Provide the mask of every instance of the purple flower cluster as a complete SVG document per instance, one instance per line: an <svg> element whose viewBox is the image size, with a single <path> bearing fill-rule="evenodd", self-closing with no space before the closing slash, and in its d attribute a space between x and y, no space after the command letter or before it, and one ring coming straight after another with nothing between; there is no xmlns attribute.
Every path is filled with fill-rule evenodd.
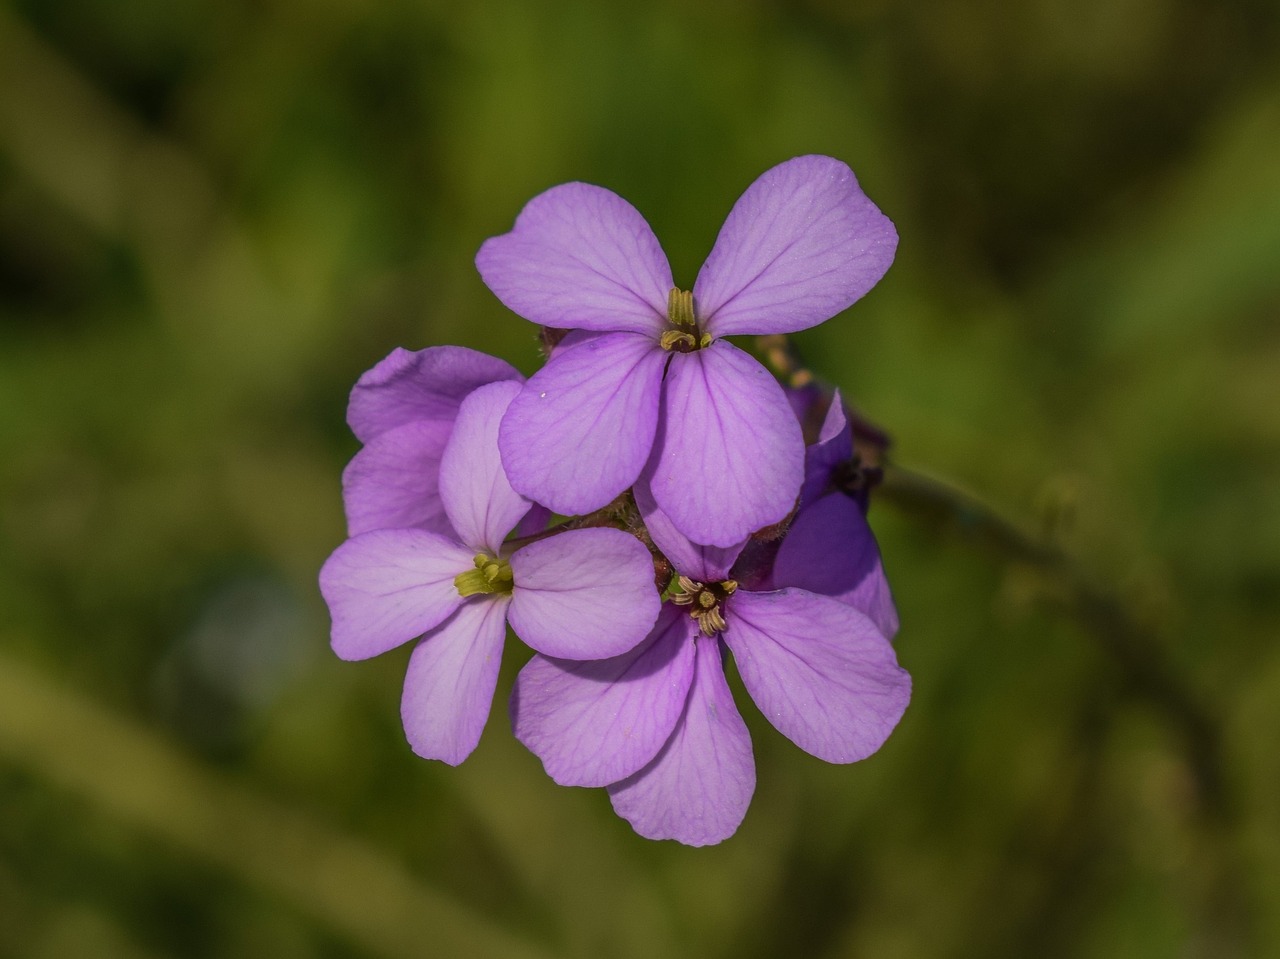
<svg viewBox="0 0 1280 959"><path fill-rule="evenodd" d="M404 685L402 717L410 745L420 755L457 765L475 749L491 709L507 625L536 653L518 676L510 701L514 732L561 785L606 787L615 810L643 836L705 846L730 837L744 818L756 781L750 737L727 684L724 665L730 653L749 696L777 729L807 752L835 764L857 761L877 751L904 713L911 686L890 645L898 620L866 512L850 422L839 394L788 391L726 335L790 333L822 323L864 295L889 268L897 234L839 160L807 155L763 174L735 204L691 290L680 290L653 232L633 206L607 190L577 182L556 187L529 202L510 233L486 241L476 259L483 280L509 309L557 334L546 365L527 381L502 360L457 347L394 352L361 378L353 391L347 419L363 446L343 475L349 537L326 562L319 581L333 618L332 647L344 659L366 659L417 638ZM822 426L807 448L801 424L815 412Z"/></svg>

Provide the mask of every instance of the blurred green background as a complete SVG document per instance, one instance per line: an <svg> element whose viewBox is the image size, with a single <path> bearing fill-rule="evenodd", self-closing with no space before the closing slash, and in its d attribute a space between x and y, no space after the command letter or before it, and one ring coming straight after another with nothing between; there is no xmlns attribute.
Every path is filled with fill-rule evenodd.
<svg viewBox="0 0 1280 959"><path fill-rule="evenodd" d="M607 4L585 0L114 0L0 2L0 955L20 957L974 957L1280 956L1280 249L1280 7L1272 0L915 0ZM343 536L339 472L357 447L342 419L350 385L390 349L458 342L537 368L534 332L483 288L471 258L539 190L575 178L610 186L646 214L687 286L737 195L768 166L809 151L843 158L902 234L897 265L864 302L797 341L809 363L895 436L895 462L948 479L1062 549L1155 651L1125 654L1107 620L1080 614L1069 575L981 546L965 529L886 497L872 511L903 620L898 654L915 679L914 703L883 751L854 767L827 766L786 743L740 696L758 755L759 789L739 834L701 851L637 839L599 791L558 789L509 735L503 701L522 654L510 645L494 713L478 752L457 770L413 758L398 725L405 650L359 665L333 658L315 573ZM1203 708L1201 759L1222 773L1219 790L1206 787L1178 705L1142 679L1162 669Z"/></svg>

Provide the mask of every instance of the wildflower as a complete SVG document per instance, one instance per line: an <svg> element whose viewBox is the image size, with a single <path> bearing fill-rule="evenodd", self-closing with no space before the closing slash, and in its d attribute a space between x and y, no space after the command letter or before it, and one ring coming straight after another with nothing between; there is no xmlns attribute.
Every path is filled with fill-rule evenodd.
<svg viewBox="0 0 1280 959"><path fill-rule="evenodd" d="M647 223L629 203L609 191L580 182L558 186L529 201L510 233L486 241L475 260L482 277L503 303L523 317L548 327L574 329L514 401L499 434L503 460L515 489L559 512L576 515L600 508L632 484L652 458L652 494L681 532L695 542L729 546L789 515L802 481L803 440L782 388L758 362L723 338L735 334L788 333L817 325L854 303L878 281L892 261L898 236L889 220L864 196L848 166L826 156L796 157L766 172L749 187L732 209L691 291L676 289L667 260Z"/></svg>
<svg viewBox="0 0 1280 959"><path fill-rule="evenodd" d="M497 449L498 424L521 384L506 380L478 387L459 403L455 422L440 460L438 490L448 530L444 533L415 528L376 529L354 536L336 549L320 573L320 587L333 617L332 647L342 659L370 658L422 635L409 661L401 713L409 743L419 755L457 765L475 749L488 715L497 678L507 621L526 644L547 655L580 659L608 657L625 652L641 641L656 619L660 604L654 585L651 554L634 536L612 528L569 530L516 547L503 541L533 505L512 489L503 471Z"/></svg>
<svg viewBox="0 0 1280 959"><path fill-rule="evenodd" d="M538 655L521 671L513 691L511 707L515 735L541 759L548 774L561 785L606 786L616 812L648 839L671 838L690 845L716 844L734 833L744 817L756 783L750 736L727 687L721 658L730 650L749 694L772 724L805 751L832 763L848 763L875 753L896 725L910 697L910 678L897 664L893 649L871 620L851 605L795 587L761 592L743 588L729 573L741 545L725 549L691 544L664 514L641 482L635 496L653 540L681 574L649 637L633 650L598 662L574 662Z"/></svg>
<svg viewBox="0 0 1280 959"><path fill-rule="evenodd" d="M449 531L438 487L440 462L462 400L478 387L496 381L523 381L523 377L507 362L464 347L444 346L413 352L397 348L360 378L351 394L348 410L348 424L364 445L343 473L343 489L349 537L374 529L415 527L436 532Z"/></svg>

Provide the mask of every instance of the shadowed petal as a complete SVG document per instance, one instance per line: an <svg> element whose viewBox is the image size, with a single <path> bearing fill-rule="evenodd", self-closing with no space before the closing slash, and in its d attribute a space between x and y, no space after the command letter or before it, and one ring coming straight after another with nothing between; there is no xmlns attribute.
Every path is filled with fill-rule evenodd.
<svg viewBox="0 0 1280 959"><path fill-rule="evenodd" d="M849 462L853 455L852 429L845 412L841 395L838 388L833 395L816 442L805 449L805 477L801 494L801 505L811 502L823 494L830 484L833 472L840 464Z"/></svg>
<svg viewBox="0 0 1280 959"><path fill-rule="evenodd" d="M522 381L522 375L505 361L474 350L453 346L441 346L414 352L397 348L360 378L351 393L347 416L351 430L365 444L380 434L414 420L452 420L462 399L479 386L501 380Z"/></svg>
<svg viewBox="0 0 1280 959"><path fill-rule="evenodd" d="M704 328L714 335L785 333L809 328L831 318L867 293L891 266L898 236L893 225L862 192L851 170L840 161L825 156L806 156L792 159L764 173L741 196L730 213L695 283L694 297Z"/></svg>
<svg viewBox="0 0 1280 959"><path fill-rule="evenodd" d="M802 480L804 451L801 430L780 386L756 360L727 342L719 339L706 348L687 354L673 353L665 385L661 444L656 446L651 490L658 505L679 531L696 543L727 547L744 541L753 531L783 520L794 507Z"/></svg>
<svg viewBox="0 0 1280 959"><path fill-rule="evenodd" d="M509 309L529 320L550 327L604 331L659 332L665 323L667 298L673 283L669 264L652 230L633 206L609 190L583 183L569 183L552 188L528 202L511 232L484 242L475 263L485 283Z"/></svg>
<svg viewBox="0 0 1280 959"><path fill-rule="evenodd" d="M806 751L829 762L844 763L863 759L876 751L896 726L910 698L910 676L897 666L893 649L866 616L842 602L801 590L785 589L768 593L737 592L726 615L730 625L722 635L734 655L744 685L764 715L782 733Z"/></svg>
<svg viewBox="0 0 1280 959"><path fill-rule="evenodd" d="M677 606L666 605L649 637L629 652L609 659L581 662L536 656L520 672L510 699L514 735L541 760L549 776L563 786L603 787L619 781L650 762L667 741L683 711L694 672L693 623Z"/></svg>
<svg viewBox="0 0 1280 959"><path fill-rule="evenodd" d="M348 523L348 536L354 536L373 529L418 527L448 535L453 535L438 490L440 461L452 428L450 420L419 420L391 429L373 438L349 463L343 474L343 497Z"/></svg>
<svg viewBox="0 0 1280 959"><path fill-rule="evenodd" d="M835 598L857 609L869 617L886 639L892 639L898 631L899 621L876 541L859 504L843 493L832 492L801 509L780 546L774 566L773 583L775 587L795 587Z"/></svg>
<svg viewBox="0 0 1280 959"><path fill-rule="evenodd" d="M755 787L755 769L749 733L734 703L724 676L719 645L715 638L697 637L695 675L682 716L663 749L652 762L628 778L608 787L613 807L644 838L673 839L691 846L712 845L730 837L742 822Z"/></svg>
<svg viewBox="0 0 1280 959"><path fill-rule="evenodd" d="M473 567L473 552L437 534L412 529L374 530L346 541L328 558L319 575L320 588L332 616L331 645L341 659L356 660L372 657L407 642L439 624L454 611L462 600L454 584L454 577Z"/></svg>
<svg viewBox="0 0 1280 959"><path fill-rule="evenodd" d="M590 336L558 352L513 401L503 421L499 441L503 462L513 485L525 495L565 515L582 515L605 505L634 483L652 449L656 427L662 375L667 354L649 337L629 332Z"/></svg>
<svg viewBox="0 0 1280 959"><path fill-rule="evenodd" d="M512 488L503 469L498 449L499 425L512 399L522 389L518 383L502 382L480 387L463 401L451 436L442 457L439 484L440 494L448 517L460 540L469 546L496 554L506 536L533 505Z"/></svg>
<svg viewBox="0 0 1280 959"><path fill-rule="evenodd" d="M416 755L457 766L476 748L488 717L499 671L506 626L506 598L479 595L462 604L451 618L440 625L419 643L412 654L405 679L401 708L402 720L409 743Z"/></svg>
<svg viewBox="0 0 1280 959"><path fill-rule="evenodd" d="M527 645L544 655L577 660L603 659L630 650L646 636L657 618L661 603L655 584L653 563L649 551L635 536L617 529L595 528L563 532L520 548L509 558L515 584L509 616L512 628Z"/></svg>
<svg viewBox="0 0 1280 959"><path fill-rule="evenodd" d="M670 560L676 571L700 582L724 580L747 541L743 541L728 547L707 546L694 543L677 529L666 514L658 507L649 485L653 465L652 460L633 490L637 507L655 546Z"/></svg>

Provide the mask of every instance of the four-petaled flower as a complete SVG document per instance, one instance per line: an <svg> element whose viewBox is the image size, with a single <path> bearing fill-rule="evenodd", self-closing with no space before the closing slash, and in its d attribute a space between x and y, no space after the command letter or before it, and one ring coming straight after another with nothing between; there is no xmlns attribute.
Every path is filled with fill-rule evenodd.
<svg viewBox="0 0 1280 959"><path fill-rule="evenodd" d="M817 325L854 303L878 281L892 262L898 237L892 224L863 194L850 168L829 157L805 156L781 164L759 177L736 202L690 292L676 289L668 262L652 230L632 205L606 189L578 182L555 187L528 202L510 233L487 240L477 255L476 265L488 286L512 311L543 326L575 330L518 395L502 425L499 445L513 487L559 513L578 514L601 508L633 484L651 458L653 495L681 532L693 541L727 547L789 515L802 482L803 440L781 387L758 362L723 338L730 335L790 333Z"/></svg>
<svg viewBox="0 0 1280 959"><path fill-rule="evenodd" d="M649 631L659 612L650 553L636 538L620 530L605 528L566 531L512 550L503 542L532 506L511 488L500 465L496 444L499 422L520 384L504 380L477 388L463 401L440 463L438 487L449 529L447 535L416 528L379 529L361 533L342 544L322 567L319 585L333 617L332 647L342 659L370 658L423 635L410 660L402 700L402 720L411 745L417 754L457 765L474 750L486 722L496 683L507 622L531 648L556 656L587 659L629 651Z"/></svg>

